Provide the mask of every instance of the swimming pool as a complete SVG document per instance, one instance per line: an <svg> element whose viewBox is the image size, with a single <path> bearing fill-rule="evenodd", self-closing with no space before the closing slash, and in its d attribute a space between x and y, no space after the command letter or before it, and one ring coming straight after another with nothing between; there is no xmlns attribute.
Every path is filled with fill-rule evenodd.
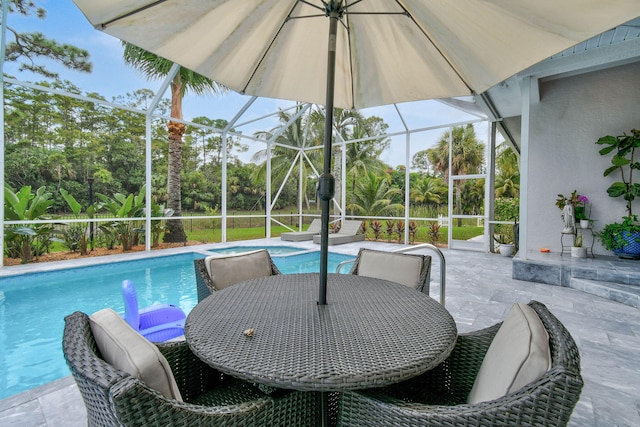
<svg viewBox="0 0 640 427"><path fill-rule="evenodd" d="M320 255L319 251L305 253L296 255L279 257L274 255L273 260L280 271L284 274L289 274L311 272L319 272L319 261ZM338 264L343 261L348 260L355 259L354 256L329 252L328 255L328 272L335 272ZM349 269L343 268L341 273L346 273Z"/></svg>
<svg viewBox="0 0 640 427"><path fill-rule="evenodd" d="M251 251L262 249L267 249L271 256L281 255L289 255L294 253L298 253L305 250L297 247L289 246L234 246L225 248L208 250L211 252L226 254L234 254Z"/></svg>
<svg viewBox="0 0 640 427"><path fill-rule="evenodd" d="M106 264L40 273L27 274L0 278L0 384L0 400L69 375L69 371L64 361L61 342L65 316L75 311L82 311L89 314L108 306L121 313L125 311L121 293L121 282L125 279L132 280L137 289L140 307L158 303L171 303L177 305L187 313L196 305L197 300L193 260L207 256L201 252ZM283 273L319 272L319 251L285 256L274 255L273 261ZM329 253L329 271L334 271L338 262L355 257L341 254Z"/></svg>

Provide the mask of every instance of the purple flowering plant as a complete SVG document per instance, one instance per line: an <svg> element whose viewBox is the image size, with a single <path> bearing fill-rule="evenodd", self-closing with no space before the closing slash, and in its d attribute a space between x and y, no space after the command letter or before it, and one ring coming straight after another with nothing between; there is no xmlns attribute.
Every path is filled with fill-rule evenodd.
<svg viewBox="0 0 640 427"><path fill-rule="evenodd" d="M568 198L561 194L558 194L558 198L556 200L556 206L558 206L560 210L563 210L568 203L574 207L575 216L576 220L583 220L588 219L586 213L586 208L589 201L588 197L584 195L579 195L575 189Z"/></svg>

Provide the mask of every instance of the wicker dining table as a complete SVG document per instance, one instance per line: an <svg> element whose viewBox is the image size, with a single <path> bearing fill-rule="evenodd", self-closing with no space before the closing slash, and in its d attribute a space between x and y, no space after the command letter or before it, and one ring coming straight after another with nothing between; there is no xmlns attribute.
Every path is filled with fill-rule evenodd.
<svg viewBox="0 0 640 427"><path fill-rule="evenodd" d="M457 333L455 321L444 307L426 294L400 284L364 276L329 273L327 283L327 305L317 305L319 275L314 273L268 276L243 282L214 293L195 306L188 316L185 325L186 340L194 354L219 371L255 383L278 388L325 392L371 388L399 382L426 372L439 364L449 355L455 344Z"/></svg>

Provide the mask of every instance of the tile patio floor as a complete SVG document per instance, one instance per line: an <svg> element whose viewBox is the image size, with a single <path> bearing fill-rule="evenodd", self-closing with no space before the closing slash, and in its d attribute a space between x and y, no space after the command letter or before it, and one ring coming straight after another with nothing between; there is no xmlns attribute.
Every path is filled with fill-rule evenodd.
<svg viewBox="0 0 640 427"><path fill-rule="evenodd" d="M528 302L533 299L543 302L565 324L578 344L582 362L582 373L585 384L581 397L569 425L575 427L592 426L605 427L640 426L640 310L635 308L568 288L511 279L511 259L492 254L457 250L443 250L446 258L446 307L456 320L459 332L466 332L492 325L502 320L514 302ZM71 376L0 401L0 426L86 426L86 416L82 400ZM355 255L361 246L396 249L401 245L369 242L330 246L331 251ZM439 260L434 256L431 295L437 299L439 294ZM262 239L252 241L227 243L226 246L267 244L271 245L292 244L278 239ZM292 243L304 248L319 248L311 242ZM194 246L181 249L191 251L201 248ZM205 244L204 249L213 247Z"/></svg>

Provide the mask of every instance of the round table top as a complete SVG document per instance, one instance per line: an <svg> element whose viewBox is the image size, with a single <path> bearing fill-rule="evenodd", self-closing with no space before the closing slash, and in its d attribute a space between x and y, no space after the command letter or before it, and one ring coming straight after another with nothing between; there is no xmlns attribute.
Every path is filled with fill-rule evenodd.
<svg viewBox="0 0 640 427"><path fill-rule="evenodd" d="M416 376L438 365L449 355L455 344L457 331L454 319L444 307L424 293L400 284L357 275L329 274L327 284L327 305L317 305L319 281L319 273L275 275L243 282L214 293L198 304L187 317L185 328L186 339L193 352L206 363L222 372L253 382L276 387L303 390L332 391L360 389L387 385ZM252 337L245 334L247 329L253 329Z"/></svg>

